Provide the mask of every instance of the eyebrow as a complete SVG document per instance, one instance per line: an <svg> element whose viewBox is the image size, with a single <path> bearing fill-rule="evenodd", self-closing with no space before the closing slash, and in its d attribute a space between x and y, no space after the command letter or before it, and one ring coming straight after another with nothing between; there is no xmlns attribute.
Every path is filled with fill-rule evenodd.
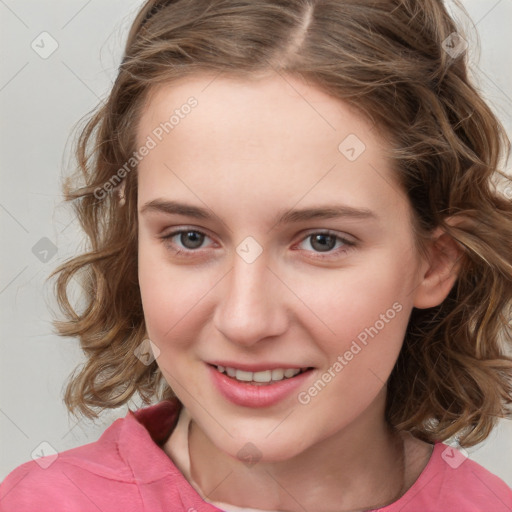
<svg viewBox="0 0 512 512"><path fill-rule="evenodd" d="M357 208L346 205L336 204L330 204L317 207L312 207L300 209L295 209L283 211L278 214L275 225L280 225L288 223L294 223L319 219L348 218L359 220L376 220L378 217L376 213L366 208ZM175 201L159 199L155 199L144 204L140 210L141 215L152 211L171 215L176 214L191 217L202 220L210 220L217 216L208 209Z"/></svg>

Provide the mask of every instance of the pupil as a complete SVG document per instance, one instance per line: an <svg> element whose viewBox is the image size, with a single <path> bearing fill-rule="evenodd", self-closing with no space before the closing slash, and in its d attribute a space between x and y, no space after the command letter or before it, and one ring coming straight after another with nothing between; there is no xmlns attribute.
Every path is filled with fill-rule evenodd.
<svg viewBox="0 0 512 512"><path fill-rule="evenodd" d="M315 244L318 240L319 241L321 242L319 246L320 251L323 251L328 250L333 248L335 243L334 237L332 235L318 234L313 237L313 242L312 244L316 249ZM332 243L325 244L325 239L329 239Z"/></svg>
<svg viewBox="0 0 512 512"><path fill-rule="evenodd" d="M190 232L182 233L181 237L181 241L186 248L196 248L200 246L202 242L202 239L203 235L193 231L188 231ZM191 247L187 244L191 241L192 241L192 247Z"/></svg>

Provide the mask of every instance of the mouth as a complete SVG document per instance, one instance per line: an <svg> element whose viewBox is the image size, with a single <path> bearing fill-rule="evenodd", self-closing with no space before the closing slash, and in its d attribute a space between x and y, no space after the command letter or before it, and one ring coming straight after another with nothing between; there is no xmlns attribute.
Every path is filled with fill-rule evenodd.
<svg viewBox="0 0 512 512"><path fill-rule="evenodd" d="M275 383L292 379L303 373L307 372L314 369L313 367L295 368L276 368L263 370L254 372L243 370L237 368L218 365L208 364L218 372L225 375L232 380L249 384L262 386L271 385Z"/></svg>

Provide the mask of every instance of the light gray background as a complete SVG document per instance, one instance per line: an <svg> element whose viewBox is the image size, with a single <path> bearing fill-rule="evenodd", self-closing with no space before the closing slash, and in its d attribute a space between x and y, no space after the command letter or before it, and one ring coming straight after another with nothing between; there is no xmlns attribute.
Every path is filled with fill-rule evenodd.
<svg viewBox="0 0 512 512"><path fill-rule="evenodd" d="M73 368L83 359L76 340L60 338L52 333L51 308L55 311L51 288L44 280L58 264L81 250L82 238L68 208L61 203L60 177L69 169L70 133L75 124L107 94L115 77L128 28L142 0L18 0L0 0L1 73L0 78L0 228L1 232L0 303L1 334L0 341L0 480L13 469L30 458L42 442L47 442L58 452L96 440L106 427L116 418L126 414L127 407L105 413L96 424L84 420L78 423L68 416L62 400L64 382ZM512 75L510 23L512 19L512 0L466 0L463 4L476 24L481 44L481 54L476 53L474 38L470 38L469 52L480 88L506 126L508 133L512 133ZM512 485L512 421L503 420L486 442L469 450L469 456ZM58 49L46 59L41 58L30 46L44 30L58 42ZM57 250L54 256L51 251L53 244Z"/></svg>

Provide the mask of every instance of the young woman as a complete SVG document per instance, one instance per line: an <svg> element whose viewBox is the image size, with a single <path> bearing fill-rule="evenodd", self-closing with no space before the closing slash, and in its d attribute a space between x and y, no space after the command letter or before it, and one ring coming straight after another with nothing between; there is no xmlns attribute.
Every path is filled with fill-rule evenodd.
<svg viewBox="0 0 512 512"><path fill-rule="evenodd" d="M138 393L148 405L114 422L98 441L16 468L1 485L0 511L314 511L511 511L512 491L503 481L466 457L464 449L486 439L499 417L509 417L512 392L511 332L508 323L512 293L512 204L502 188L511 184L499 168L509 146L500 124L468 80L462 39L441 0L148 1L141 9L129 34L125 55L108 101L100 106L83 132L76 148L81 174L67 191L90 242L90 250L56 269L58 298L68 319L56 324L61 335L78 337L89 361L69 383L65 399L69 409L94 417L101 409L123 405ZM68 302L68 282L79 276L87 293L81 309ZM461 450L442 443L456 436Z"/></svg>

